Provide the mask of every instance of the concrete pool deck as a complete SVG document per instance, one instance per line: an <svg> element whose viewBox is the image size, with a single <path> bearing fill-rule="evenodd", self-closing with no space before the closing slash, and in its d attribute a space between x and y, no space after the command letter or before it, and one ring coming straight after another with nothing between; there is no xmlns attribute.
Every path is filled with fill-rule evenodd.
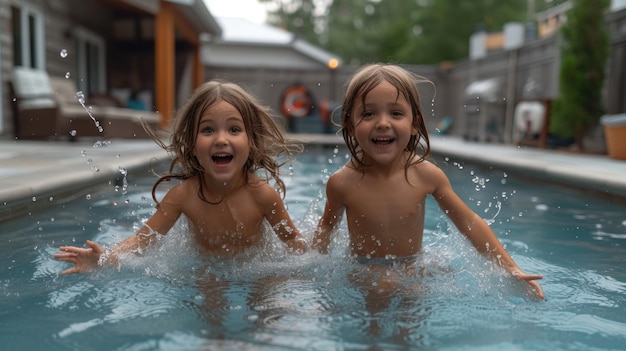
<svg viewBox="0 0 626 351"><path fill-rule="evenodd" d="M169 155L151 140L131 140L115 139L104 145L99 145L93 140L72 142L62 141L46 141L0 140L0 222L43 208L70 200L78 195L78 190L103 184L121 177L121 169L133 174L150 174L151 164L169 160ZM469 162L545 181L626 199L626 160L614 160L605 155L593 155L527 147L520 148L510 145L467 142L457 138L432 136L431 143L433 154L461 162ZM293 136L311 144L343 145L343 140L337 135L298 135Z"/></svg>

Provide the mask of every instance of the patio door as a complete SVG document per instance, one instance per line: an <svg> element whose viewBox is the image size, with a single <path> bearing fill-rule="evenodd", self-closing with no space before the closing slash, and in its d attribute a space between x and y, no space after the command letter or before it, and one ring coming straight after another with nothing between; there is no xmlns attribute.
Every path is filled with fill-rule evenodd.
<svg viewBox="0 0 626 351"><path fill-rule="evenodd" d="M27 4L15 4L11 6L11 22L10 33L12 37L12 46L13 66L21 66L44 70L46 62L45 55L44 15L38 8ZM0 111L0 133L4 132L4 107ZM3 96L2 87L0 87L0 96Z"/></svg>
<svg viewBox="0 0 626 351"><path fill-rule="evenodd" d="M44 16L40 9L23 4L11 6L12 16L13 58L13 66L21 66L45 70L45 45L44 22Z"/></svg>
<svg viewBox="0 0 626 351"><path fill-rule="evenodd" d="M106 59L105 42L103 38L83 28L78 28L74 30L74 35L76 42L77 68L78 78L76 82L78 89L84 93L86 97L95 94L107 92L106 75Z"/></svg>

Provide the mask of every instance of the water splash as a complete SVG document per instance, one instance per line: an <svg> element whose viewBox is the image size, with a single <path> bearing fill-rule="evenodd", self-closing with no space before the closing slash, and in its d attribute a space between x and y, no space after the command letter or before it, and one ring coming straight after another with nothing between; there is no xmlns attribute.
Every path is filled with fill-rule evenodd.
<svg viewBox="0 0 626 351"><path fill-rule="evenodd" d="M85 96L83 92L79 90L76 94L76 97L79 102L88 114L94 123L100 134L101 133L103 132L103 127L101 126L99 121L94 117L91 111L91 108L86 106Z"/></svg>
<svg viewBox="0 0 626 351"><path fill-rule="evenodd" d="M111 143L111 141L107 140L99 141L101 140L97 141L93 144L93 148L97 148L109 146Z"/></svg>
<svg viewBox="0 0 626 351"><path fill-rule="evenodd" d="M118 171L122 176L122 194L127 194L128 185L127 176L128 172L125 168L119 167Z"/></svg>

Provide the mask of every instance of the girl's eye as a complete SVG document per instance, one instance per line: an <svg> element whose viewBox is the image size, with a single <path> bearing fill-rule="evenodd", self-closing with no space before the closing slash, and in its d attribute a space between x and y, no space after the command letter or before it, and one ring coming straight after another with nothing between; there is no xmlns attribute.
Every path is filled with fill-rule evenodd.
<svg viewBox="0 0 626 351"><path fill-rule="evenodd" d="M205 128L201 128L200 132L205 135L209 135L213 133L213 129L209 127L203 127Z"/></svg>
<svg viewBox="0 0 626 351"><path fill-rule="evenodd" d="M234 134L240 133L242 130L242 128L238 127L231 127L230 130L231 133Z"/></svg>
<svg viewBox="0 0 626 351"><path fill-rule="evenodd" d="M374 116L374 113L370 111L364 111L362 114L363 118L370 118Z"/></svg>
<svg viewBox="0 0 626 351"><path fill-rule="evenodd" d="M403 116L403 112L401 111L392 111L392 115L395 116Z"/></svg>

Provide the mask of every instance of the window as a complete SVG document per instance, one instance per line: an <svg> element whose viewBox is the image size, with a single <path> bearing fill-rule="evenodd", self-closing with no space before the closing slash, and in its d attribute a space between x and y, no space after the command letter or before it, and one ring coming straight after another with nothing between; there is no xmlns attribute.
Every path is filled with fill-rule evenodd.
<svg viewBox="0 0 626 351"><path fill-rule="evenodd" d="M74 30L74 36L76 40L76 49L78 81L77 83L78 89L82 91L87 96L96 93L104 93L106 92L105 49L105 42L101 37L83 28L78 28Z"/></svg>
<svg viewBox="0 0 626 351"><path fill-rule="evenodd" d="M40 69L45 69L45 46L44 23L44 17L42 12L32 7L25 5L16 5L11 7L12 13L13 49L14 57L14 66L22 66Z"/></svg>

